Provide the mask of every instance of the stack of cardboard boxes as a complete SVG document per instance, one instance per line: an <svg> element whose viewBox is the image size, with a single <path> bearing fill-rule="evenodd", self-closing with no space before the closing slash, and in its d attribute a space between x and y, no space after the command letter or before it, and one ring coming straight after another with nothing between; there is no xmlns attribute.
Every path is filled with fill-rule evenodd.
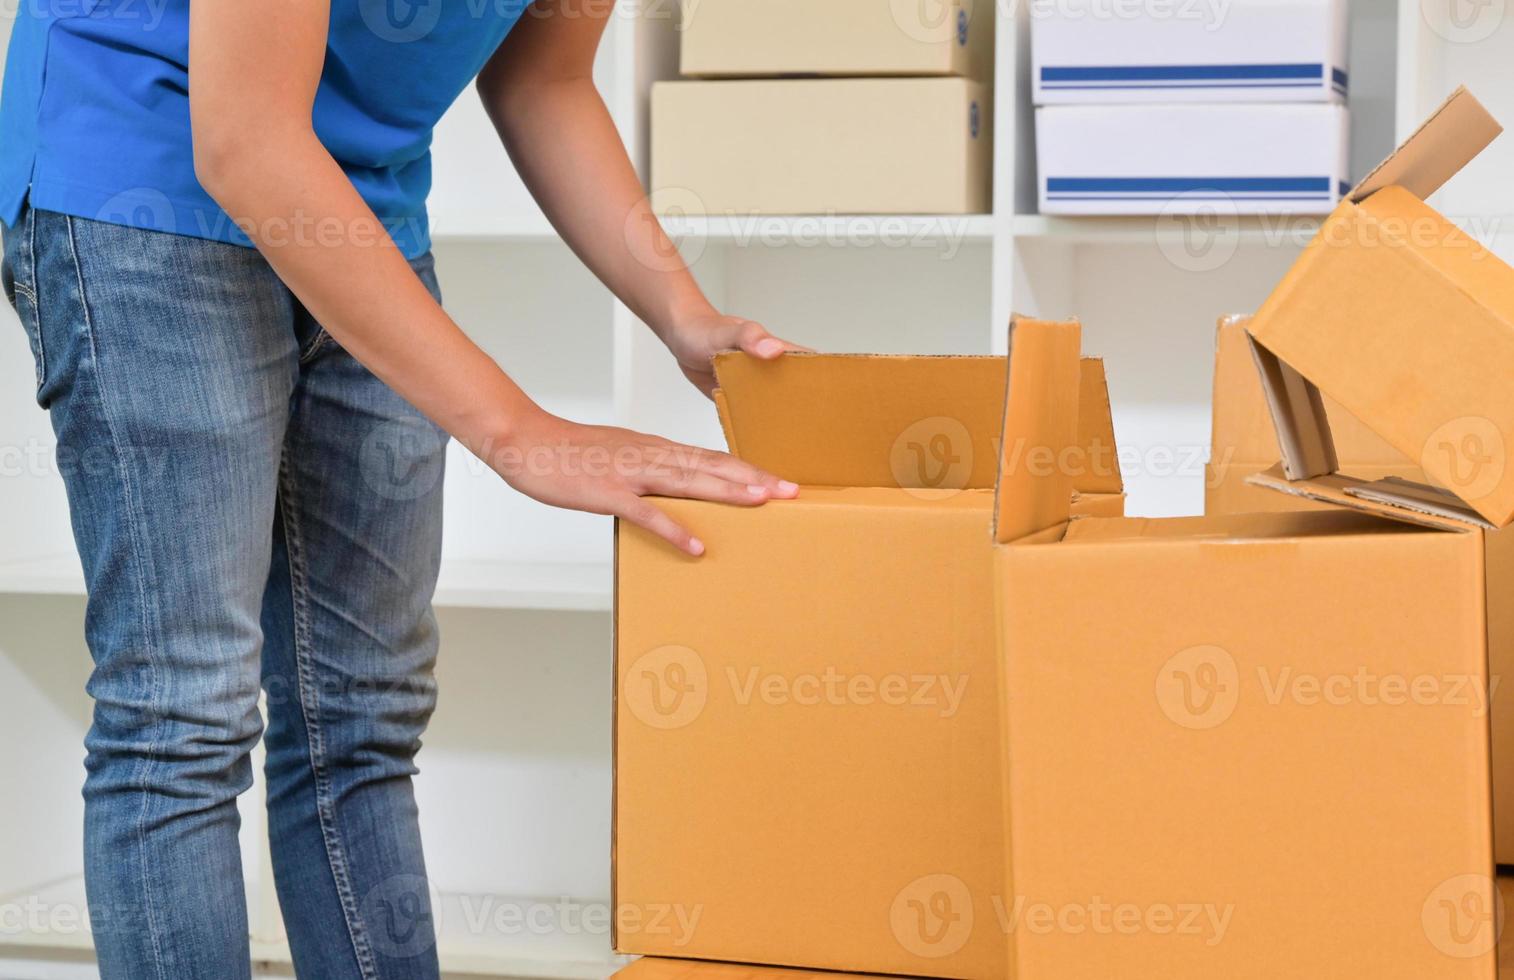
<svg viewBox="0 0 1514 980"><path fill-rule="evenodd" d="M1093 4L1038 0L1031 7L1040 212L1050 214L1326 213L1348 192L1347 0L1232 0L1219 4Z"/></svg>
<svg viewBox="0 0 1514 980"><path fill-rule="evenodd" d="M651 90L652 206L661 214L827 214L982 213L990 207L993 1L963 0L919 5L882 0L685 0L682 6L680 80L656 83Z"/></svg>
<svg viewBox="0 0 1514 980"><path fill-rule="evenodd" d="M1217 400L1216 419L1267 411L1280 458L1247 471L1253 492L1316 501L1310 511L1253 505L1196 519L1119 517L1101 366L1080 358L1078 324L1015 320L1008 359L792 357L770 364L721 357L719 407L733 451L803 482L801 498L750 511L676 500L667 505L711 545L699 563L624 525L618 530L615 860L616 948L644 955L627 980L737 980L778 967L941 977L1064 980L1320 977L1494 980L1502 908L1495 885L1488 639L1497 531L1514 517L1514 272L1423 202L1500 131L1480 105L1461 91L1337 209L1255 319L1222 335L1222 374L1248 357L1257 381Z"/></svg>

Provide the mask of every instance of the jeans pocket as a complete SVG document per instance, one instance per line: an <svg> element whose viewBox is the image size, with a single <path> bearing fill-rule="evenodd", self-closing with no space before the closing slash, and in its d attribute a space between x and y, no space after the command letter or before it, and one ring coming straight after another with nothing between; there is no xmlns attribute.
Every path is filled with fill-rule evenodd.
<svg viewBox="0 0 1514 980"><path fill-rule="evenodd" d="M35 367L36 394L39 400L47 377L46 355L40 328L40 313L36 288L33 242L33 212L29 207L13 228L5 229L3 236L3 258L0 262L0 282L6 299L18 316L32 353Z"/></svg>

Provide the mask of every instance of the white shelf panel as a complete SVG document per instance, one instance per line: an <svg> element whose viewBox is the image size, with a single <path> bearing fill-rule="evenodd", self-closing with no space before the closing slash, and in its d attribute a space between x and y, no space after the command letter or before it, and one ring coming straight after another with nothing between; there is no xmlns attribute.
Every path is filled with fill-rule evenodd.
<svg viewBox="0 0 1514 980"><path fill-rule="evenodd" d="M922 238L949 238L962 241L985 242L992 240L994 225L993 215L952 215L863 214L855 215L788 215L755 213L751 214L662 216L661 221L668 234L681 243L697 240L726 245L771 247L829 245L869 247L890 240L906 241Z"/></svg>
<svg viewBox="0 0 1514 980"><path fill-rule="evenodd" d="M440 893L438 955L445 973L512 977L533 980L603 980L630 959L613 954L606 930L597 928L530 929L522 922L504 930L498 929L499 911L557 906L557 900L527 900L503 896L450 893ZM0 933L0 946L18 949L93 952L93 943L88 923L83 875L75 875L28 889L20 920ZM286 941L252 940L251 957L256 963L289 964L293 961ZM606 902L575 903L603 911Z"/></svg>
<svg viewBox="0 0 1514 980"><path fill-rule="evenodd" d="M558 610L565 611L602 611L610 608L612 570L608 563L564 563L451 560L444 561L434 603L443 607ZM31 595L84 595L83 574L78 559L71 554L0 565L0 593Z"/></svg>
<svg viewBox="0 0 1514 980"><path fill-rule="evenodd" d="M1233 240L1238 244L1304 247L1319 228L1324 216L1286 215L1262 216L1184 216L1162 215L1120 216L1071 216L1023 214L1013 216L1010 226L1013 237L1022 240L1043 240L1068 244L1149 245L1158 244L1179 244L1196 233Z"/></svg>
<svg viewBox="0 0 1514 980"><path fill-rule="evenodd" d="M556 610L565 611L601 611L611 609L612 569L609 563L502 562L469 560L446 560L443 565L435 601L436 605L447 607Z"/></svg>

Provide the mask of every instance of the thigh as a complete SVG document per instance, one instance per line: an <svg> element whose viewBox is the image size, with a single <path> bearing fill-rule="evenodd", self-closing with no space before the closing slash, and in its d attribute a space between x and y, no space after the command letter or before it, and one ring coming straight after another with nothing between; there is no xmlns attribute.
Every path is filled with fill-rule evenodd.
<svg viewBox="0 0 1514 980"><path fill-rule="evenodd" d="M270 556L275 484L297 359L289 294L259 255L250 249L39 212L30 212L40 400L50 411L90 597L86 630L98 666L90 684L97 701L92 763L123 747L141 747L144 726L153 727L146 744L195 740L210 728L214 744L243 744L256 737L258 610ZM211 783L220 778L223 758L205 758L204 775Z"/></svg>
<svg viewBox="0 0 1514 980"><path fill-rule="evenodd" d="M397 774L410 771L409 751L430 713L435 698L431 673L438 641L431 601L440 564L445 434L316 327L316 341L306 344L286 438L279 490L283 553L265 609L265 622L289 623L290 644L270 638L265 657L265 684L293 691L295 698L270 698L271 717L277 704L300 703L291 720L301 725L323 725L319 745L339 768L344 754L393 765ZM437 295L429 256L414 262L417 273ZM273 728L285 719L270 717Z"/></svg>

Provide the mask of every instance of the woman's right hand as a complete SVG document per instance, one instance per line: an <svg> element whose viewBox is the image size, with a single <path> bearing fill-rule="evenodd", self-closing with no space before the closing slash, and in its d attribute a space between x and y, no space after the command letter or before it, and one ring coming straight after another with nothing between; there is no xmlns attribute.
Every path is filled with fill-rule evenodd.
<svg viewBox="0 0 1514 980"><path fill-rule="evenodd" d="M645 497L656 496L689 498L752 507L771 500L797 497L798 487L726 453L687 445L617 427L583 425L537 410L513 426L507 444L490 452L486 462L515 489L543 503L564 508L620 517L661 537L692 556L703 555L706 546Z"/></svg>

